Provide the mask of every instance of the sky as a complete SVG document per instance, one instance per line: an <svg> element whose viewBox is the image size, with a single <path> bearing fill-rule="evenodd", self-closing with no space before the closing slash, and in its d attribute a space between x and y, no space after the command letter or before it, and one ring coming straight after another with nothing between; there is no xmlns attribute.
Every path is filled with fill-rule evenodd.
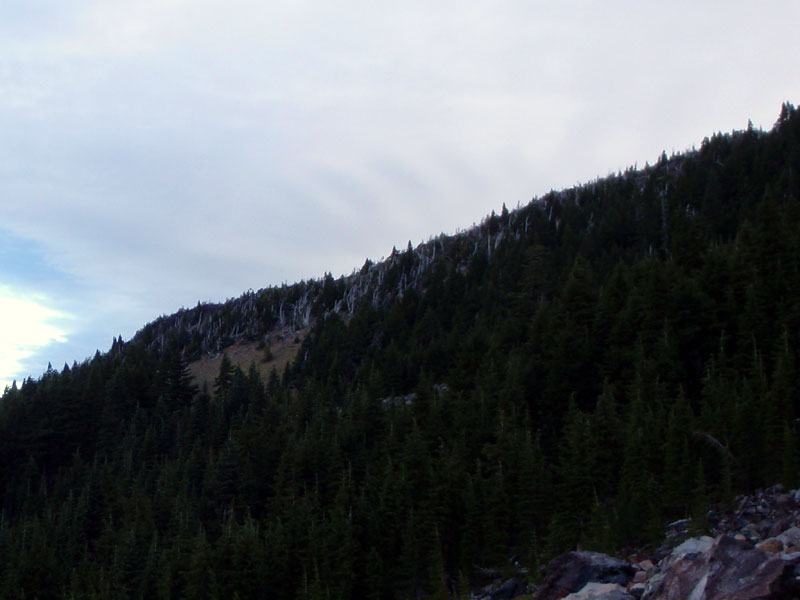
<svg viewBox="0 0 800 600"><path fill-rule="evenodd" d="M797 41L798 1L564 2L443 0L366 1L178 0L11 0L0 7L0 390L11 382L108 350L115 335L128 339L149 321L201 301L222 301L253 289L332 274L337 277L408 244L467 228L505 203L510 209L552 189L561 189L693 147L717 131L773 126L783 101L800 102L800 45Z"/></svg>

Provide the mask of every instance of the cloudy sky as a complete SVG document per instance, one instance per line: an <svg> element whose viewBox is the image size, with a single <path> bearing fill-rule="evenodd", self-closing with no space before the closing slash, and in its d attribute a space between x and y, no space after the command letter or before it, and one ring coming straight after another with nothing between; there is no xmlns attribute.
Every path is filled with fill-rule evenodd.
<svg viewBox="0 0 800 600"><path fill-rule="evenodd" d="M402 2L229 0L11 0L0 6L0 385L84 358L107 348L116 334L128 339L152 318L201 301L221 301L247 290L331 273L338 275L389 254L390 248L469 226L494 209L655 159L662 152L687 150L712 132L773 125L783 101L800 102L800 46L797 42L798 1L649 2L408 0Z"/></svg>

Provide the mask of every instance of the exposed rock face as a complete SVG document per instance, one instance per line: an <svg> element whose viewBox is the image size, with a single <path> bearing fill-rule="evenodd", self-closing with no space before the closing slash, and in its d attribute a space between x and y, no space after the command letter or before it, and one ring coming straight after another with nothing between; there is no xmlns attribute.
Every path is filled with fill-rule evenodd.
<svg viewBox="0 0 800 600"><path fill-rule="evenodd" d="M800 547L800 528L794 526L778 535L777 539L781 540L786 548L793 547Z"/></svg>
<svg viewBox="0 0 800 600"><path fill-rule="evenodd" d="M785 546L795 545L795 541L800 543L800 532L796 526L800 525L800 490L784 493L781 486L774 486L752 494L737 498L734 509L730 514L721 515L710 511L708 518L715 534L740 534L755 544L770 538L785 535L781 540Z"/></svg>
<svg viewBox="0 0 800 600"><path fill-rule="evenodd" d="M708 518L716 538L706 537L688 539L671 551L667 545L656 552L660 560L656 571L647 577L643 600L669 600L687 598L691 600L744 600L751 599L778 600L800 598L800 490L784 493L782 486L775 486L737 499L734 510L724 516L710 511ZM674 539L686 526L684 522L676 522L668 527L668 539Z"/></svg>
<svg viewBox="0 0 800 600"><path fill-rule="evenodd" d="M556 600L574 592L580 592L589 582L602 583L611 583L626 586L634 576L634 569L628 562L599 553L593 552L569 552L553 559L547 567L545 580L534 596L535 600Z"/></svg>
<svg viewBox="0 0 800 600"><path fill-rule="evenodd" d="M783 558L755 548L749 543L725 534L716 539L706 551L686 552L683 543L671 556L664 560L661 572L649 580L642 600L736 600L792 598L800 589L795 581L794 566L800 560L800 556Z"/></svg>
<svg viewBox="0 0 800 600"><path fill-rule="evenodd" d="M667 526L666 543L652 555L638 554L629 557L630 562L593 552L569 552L554 559L547 567L543 584L532 595L536 600L800 600L800 490L785 492L779 485L737 499L734 510L727 514L709 513L708 517L714 537L704 536L687 539L688 520L675 521ZM509 593L520 594L523 586L507 584L478 596L487 600L499 600Z"/></svg>

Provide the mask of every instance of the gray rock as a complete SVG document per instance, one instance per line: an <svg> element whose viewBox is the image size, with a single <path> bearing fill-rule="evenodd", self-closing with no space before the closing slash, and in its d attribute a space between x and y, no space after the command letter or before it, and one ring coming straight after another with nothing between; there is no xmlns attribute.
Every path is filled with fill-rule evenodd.
<svg viewBox="0 0 800 600"><path fill-rule="evenodd" d="M635 600L633 596L629 594L625 588L615 583L605 583L589 582L580 591L571 593L562 600Z"/></svg>
<svg viewBox="0 0 800 600"><path fill-rule="evenodd" d="M646 588L645 584L641 583L637 583L632 585L628 589L628 593L632 596L637 600L641 599Z"/></svg>
<svg viewBox="0 0 800 600"><path fill-rule="evenodd" d="M525 592L526 588L524 582L515 577L506 581L498 588L491 593L490 596L492 600L509 600Z"/></svg>
<svg viewBox="0 0 800 600"><path fill-rule="evenodd" d="M795 526L788 529L783 532L775 537L782 541L785 547L800 546L800 528Z"/></svg>
<svg viewBox="0 0 800 600"><path fill-rule="evenodd" d="M769 537L777 537L783 532L792 527L792 523L791 519L784 518L774 522L769 530Z"/></svg>
<svg viewBox="0 0 800 600"><path fill-rule="evenodd" d="M799 591L793 574L794 564L774 555L754 549L748 544L725 535L714 541L707 551L675 553L665 561L666 565L661 572L648 582L642 600L677 600L681 599L702 600L778 600L791 597ZM705 540L696 547L706 545Z"/></svg>
<svg viewBox="0 0 800 600"><path fill-rule="evenodd" d="M695 538L691 538L685 541L674 549L670 555L665 560L666 566L684 558L705 553L710 550L714 543L714 539L708 536L702 536Z"/></svg>
<svg viewBox="0 0 800 600"><path fill-rule="evenodd" d="M615 583L624 586L628 584L633 576L635 571L630 563L604 554L593 552L568 552L557 557L551 561L546 570L545 580L534 596L535 600L556 600L568 594L582 590L586 584L591 582L604 583Z"/></svg>

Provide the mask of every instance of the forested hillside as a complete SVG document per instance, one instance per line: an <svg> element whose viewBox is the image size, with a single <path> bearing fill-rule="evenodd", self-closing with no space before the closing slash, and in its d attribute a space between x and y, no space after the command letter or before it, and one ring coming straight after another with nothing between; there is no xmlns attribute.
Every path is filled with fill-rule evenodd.
<svg viewBox="0 0 800 600"><path fill-rule="evenodd" d="M693 527L702 531L706 505L729 503L735 493L778 482L800 485L800 388L797 375L800 341L800 113L787 103L771 132L749 129L705 139L699 149L545 196L511 212L504 208L462 234L438 237L337 279L332 277L249 293L222 304L204 304L149 323L129 343L116 339L108 352L6 390L0 402L0 598L246 598L306 599L447 597L489 571L526 570L533 579L544 560L573 547L609 551L657 543L667 522L694 514ZM200 388L189 376L188 364L245 339L262 347L310 327L293 363L262 378L257 363L243 370L224 359L213 385Z"/></svg>

